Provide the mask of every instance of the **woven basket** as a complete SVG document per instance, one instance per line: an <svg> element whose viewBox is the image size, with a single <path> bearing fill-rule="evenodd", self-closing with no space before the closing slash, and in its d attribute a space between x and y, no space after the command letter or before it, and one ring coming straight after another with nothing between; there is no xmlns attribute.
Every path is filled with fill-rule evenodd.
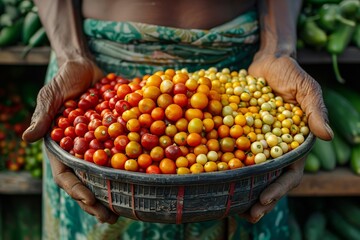
<svg viewBox="0 0 360 240"><path fill-rule="evenodd" d="M84 184L95 194L96 198L118 215L141 221L164 223L182 223L197 222L220 219L232 214L242 213L249 209L258 199L261 192L280 175L285 167L302 158L311 150L316 138L310 133L302 145L278 158L270 160L260 164L232 170L196 174L182 175L150 174L120 170L100 166L75 157L61 148L48 134L45 138L45 145L49 154L53 155L62 162L71 168Z"/></svg>

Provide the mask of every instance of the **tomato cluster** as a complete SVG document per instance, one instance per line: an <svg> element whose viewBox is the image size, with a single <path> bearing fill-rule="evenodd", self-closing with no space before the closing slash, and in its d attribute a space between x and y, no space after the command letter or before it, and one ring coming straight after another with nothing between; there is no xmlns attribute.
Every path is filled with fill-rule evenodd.
<svg viewBox="0 0 360 240"><path fill-rule="evenodd" d="M61 114L57 117L50 137L64 149L77 157L96 164L115 168L149 173L178 174L209 172L233 169L262 162L270 158L275 158L301 144L304 140L299 137L308 134L306 118L300 108L291 104L284 103L281 98L277 98L271 93L271 89L262 78L256 79L247 74L244 69L234 73L224 68L221 73L214 68L189 74L186 70L176 70L170 69L130 80L122 78L113 73L109 74L84 93L79 99L65 101Z"/></svg>

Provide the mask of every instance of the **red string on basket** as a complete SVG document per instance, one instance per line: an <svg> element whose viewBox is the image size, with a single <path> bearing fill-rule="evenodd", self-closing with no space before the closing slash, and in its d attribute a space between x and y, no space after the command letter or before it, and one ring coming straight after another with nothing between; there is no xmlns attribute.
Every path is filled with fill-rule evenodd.
<svg viewBox="0 0 360 240"><path fill-rule="evenodd" d="M182 220L183 211L184 195L185 189L184 191L184 186L179 186L178 190L177 201L177 207L176 220L176 224L181 224Z"/></svg>
<svg viewBox="0 0 360 240"><path fill-rule="evenodd" d="M109 179L107 179L106 182L107 186L108 200L110 209L115 213L119 215L113 207L112 202L111 187L111 183Z"/></svg>
<svg viewBox="0 0 360 240"><path fill-rule="evenodd" d="M229 186L229 190L228 197L227 201L226 208L225 212L223 216L224 218L227 217L231 206L234 193L235 187L235 182L231 182Z"/></svg>
<svg viewBox="0 0 360 240"><path fill-rule="evenodd" d="M131 192L132 200L131 198L132 202L132 211L133 215L135 218L135 219L140 221L140 219L137 214L135 208L135 196L134 185L132 184L130 184L131 188Z"/></svg>

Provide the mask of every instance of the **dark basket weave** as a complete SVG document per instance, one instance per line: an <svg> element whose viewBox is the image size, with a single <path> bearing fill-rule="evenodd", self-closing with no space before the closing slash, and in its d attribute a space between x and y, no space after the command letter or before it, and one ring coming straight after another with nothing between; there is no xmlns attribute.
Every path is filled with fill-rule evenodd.
<svg viewBox="0 0 360 240"><path fill-rule="evenodd" d="M71 168L84 184L95 194L96 198L118 215L141 221L165 223L179 223L197 222L220 219L232 214L245 212L257 201L261 192L282 173L283 168L305 156L311 149L316 139L311 132L302 145L276 159L269 160L261 164L225 171L184 175L148 174L115 169L97 165L75 157L63 149L47 135L44 139L48 154L52 155Z"/></svg>

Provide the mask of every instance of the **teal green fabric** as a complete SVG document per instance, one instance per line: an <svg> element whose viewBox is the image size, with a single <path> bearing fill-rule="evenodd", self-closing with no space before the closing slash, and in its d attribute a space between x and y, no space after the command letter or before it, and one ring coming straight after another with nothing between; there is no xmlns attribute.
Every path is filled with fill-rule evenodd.
<svg viewBox="0 0 360 240"><path fill-rule="evenodd" d="M178 69L187 68L189 72L210 67L216 67L220 69L226 67L237 70L248 67L258 47L258 26L256 12L249 12L221 26L209 30L191 29L182 29L138 23L126 22L110 22L88 19L84 20L84 31L88 38L89 47L100 67L107 73L111 72L130 78L141 76L169 68ZM216 240L225 239L254 239L258 240L287 239L289 235L287 223L288 219L287 198L281 199L273 211L268 214L257 224L251 224L236 216L230 216L225 219L205 222L182 224L162 224L142 222L120 217L117 223L113 225L99 223L95 218L82 210L77 203L54 183L49 162L45 154L43 188L43 239L69 240L102 239L106 240L117 239L193 240L210 239ZM52 54L45 81L51 81L58 69L54 55Z"/></svg>

